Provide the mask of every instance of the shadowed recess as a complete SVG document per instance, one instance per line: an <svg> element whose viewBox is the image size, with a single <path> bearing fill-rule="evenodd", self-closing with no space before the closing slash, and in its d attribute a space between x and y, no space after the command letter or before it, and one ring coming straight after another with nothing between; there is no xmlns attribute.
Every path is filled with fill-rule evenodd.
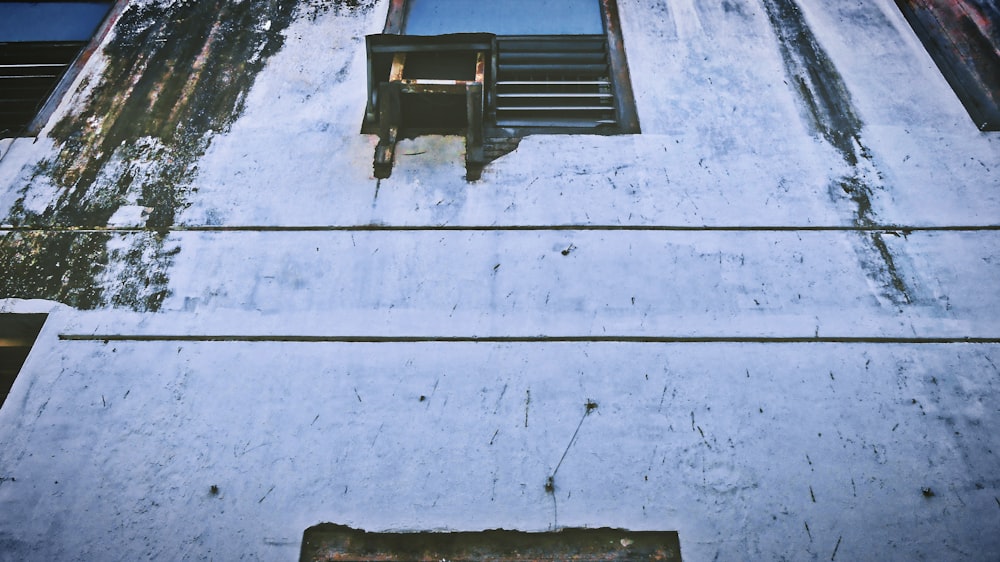
<svg viewBox="0 0 1000 562"><path fill-rule="evenodd" d="M595 561L648 561L679 562L681 558L678 534L672 531L630 531L621 529L601 528L594 529L568 528L553 532L532 533L517 531L493 530L474 532L371 533L336 524L324 523L309 528L304 532L300 562L357 561L385 560L470 562L487 560L498 562L533 560L540 561L571 560L584 562Z"/></svg>
<svg viewBox="0 0 1000 562"><path fill-rule="evenodd" d="M48 315L44 313L36 314L22 314L0 313L0 406L4 403L20 370L24 363Z"/></svg>

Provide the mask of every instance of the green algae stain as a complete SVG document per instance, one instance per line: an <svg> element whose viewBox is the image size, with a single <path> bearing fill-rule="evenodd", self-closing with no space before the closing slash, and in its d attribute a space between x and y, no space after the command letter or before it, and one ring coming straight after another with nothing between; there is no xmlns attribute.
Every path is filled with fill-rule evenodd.
<svg viewBox="0 0 1000 562"><path fill-rule="evenodd" d="M107 306L156 311L167 295L168 270L179 248L166 232L196 190L193 185L198 163L216 133L226 132L243 111L245 96L269 57L282 48L284 31L296 16L297 4L294 0L247 0L220 2L181 2L130 6L115 25L113 36L104 49L104 69L89 81L90 89L79 94L75 109L55 124L50 133L58 149L54 157L37 163L5 223L42 230L7 233L0 241L0 297L53 299L83 309ZM148 208L147 231L123 234L46 231L51 228L105 226L123 204ZM36 191L57 193L43 210L26 203Z"/></svg>
<svg viewBox="0 0 1000 562"><path fill-rule="evenodd" d="M45 298L71 304L79 308L95 308L103 303L101 290L93 281L108 262L106 245L109 235L104 233L81 233L9 232L0 239L0 259L5 272L0 278L0 295L5 297L26 298Z"/></svg>

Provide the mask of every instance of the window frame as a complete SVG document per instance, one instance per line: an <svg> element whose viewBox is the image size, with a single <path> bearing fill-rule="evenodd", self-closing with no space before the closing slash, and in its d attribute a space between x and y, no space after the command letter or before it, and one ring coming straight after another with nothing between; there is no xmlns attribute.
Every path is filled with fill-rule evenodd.
<svg viewBox="0 0 1000 562"><path fill-rule="evenodd" d="M545 126L498 126L491 121L485 123L486 135L494 138L505 137L518 137L534 134L595 134L602 135L635 134L641 133L622 34L618 9L616 0L592 0L599 3L607 48L609 70L613 93L616 101L616 126L610 127L592 128ZM382 34L404 35L409 0L390 0ZM371 127L365 126L362 132L373 132Z"/></svg>
<svg viewBox="0 0 1000 562"><path fill-rule="evenodd" d="M88 40L82 41L83 46L66 66L50 91L40 98L33 116L18 130L0 130L0 139L28 138L37 136L46 125L78 76L111 29L128 4L130 0L109 0L107 12L101 20ZM65 41L24 41L23 44L43 45L48 44L65 44Z"/></svg>

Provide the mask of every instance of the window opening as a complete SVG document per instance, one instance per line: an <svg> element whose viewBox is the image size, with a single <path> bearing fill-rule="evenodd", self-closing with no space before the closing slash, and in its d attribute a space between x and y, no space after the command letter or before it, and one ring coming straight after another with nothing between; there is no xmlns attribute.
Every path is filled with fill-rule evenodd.
<svg viewBox="0 0 1000 562"><path fill-rule="evenodd" d="M313 562L391 560L458 560L465 561L522 562L528 560L572 560L580 562L617 561L622 562L643 561L682 562L679 537L677 531L635 531L611 528L563 528L557 531L533 532L494 530L475 532L371 532L331 523L322 523L304 530L299 562Z"/></svg>
<svg viewBox="0 0 1000 562"><path fill-rule="evenodd" d="M510 0L488 1L452 0L407 0L405 18L402 29L407 35L435 35L468 32L484 32L502 35L594 35L604 33L600 3L596 0Z"/></svg>
<svg viewBox="0 0 1000 562"><path fill-rule="evenodd" d="M47 314L24 314L0 313L0 407L4 403L20 370L24 363L45 321Z"/></svg>
<svg viewBox="0 0 1000 562"><path fill-rule="evenodd" d="M47 101L51 98L58 98L58 89L67 73L79 59L81 67L85 57L81 57L106 18L113 4L112 0L74 2L0 2L0 139L35 134L44 120Z"/></svg>
<svg viewBox="0 0 1000 562"><path fill-rule="evenodd" d="M368 102L362 132L381 136L374 164L376 178L390 175L396 140L426 134L467 134L467 180L478 179L484 160L484 144L536 133L617 134L639 132L615 0L558 0L542 3L532 0L507 0L495 2L470 2L466 0L392 0L383 33L368 36ZM483 88L481 98L430 86L433 80L457 80L455 87ZM476 59L484 62L481 74L445 72L464 57L466 69L474 68Z"/></svg>

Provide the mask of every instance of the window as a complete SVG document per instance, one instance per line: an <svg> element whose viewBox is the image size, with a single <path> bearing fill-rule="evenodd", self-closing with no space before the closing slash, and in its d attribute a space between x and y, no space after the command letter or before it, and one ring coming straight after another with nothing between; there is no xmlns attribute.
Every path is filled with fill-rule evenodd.
<svg viewBox="0 0 1000 562"><path fill-rule="evenodd" d="M48 314L20 314L0 313L0 406L5 401L19 372L29 353Z"/></svg>
<svg viewBox="0 0 1000 562"><path fill-rule="evenodd" d="M50 97L57 103L60 83L67 83L73 76L65 76L76 61L79 68L85 62L81 56L105 19L112 5L111 0L99 1L67 2L0 2L0 139L35 134L54 107L46 107Z"/></svg>
<svg viewBox="0 0 1000 562"><path fill-rule="evenodd" d="M515 0L472 2L465 0L392 0L383 33L368 37L368 102L362 132L381 136L375 159L375 177L389 176L396 138L425 134L466 133L468 179L476 179L482 166L482 139L518 137L534 133L619 134L640 132L614 0Z"/></svg>

